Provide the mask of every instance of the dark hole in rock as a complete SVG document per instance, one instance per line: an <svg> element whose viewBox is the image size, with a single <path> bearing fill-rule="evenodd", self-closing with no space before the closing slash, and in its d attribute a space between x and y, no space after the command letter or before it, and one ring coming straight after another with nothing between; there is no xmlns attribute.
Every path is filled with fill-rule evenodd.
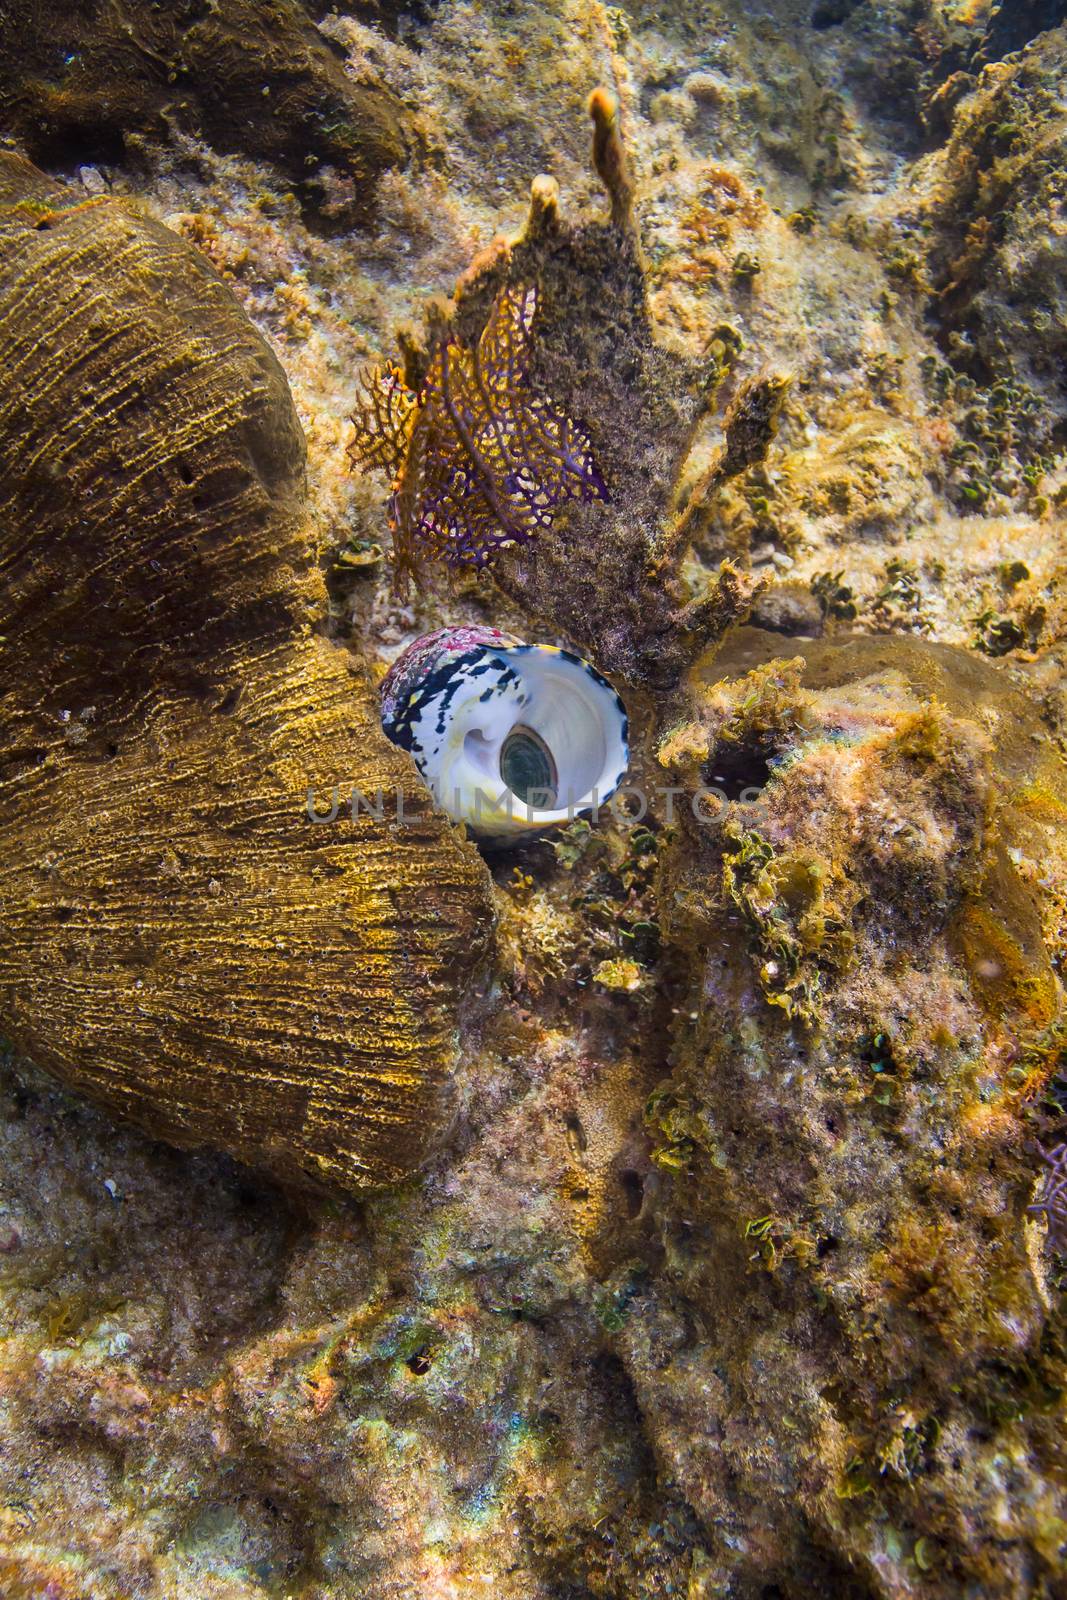
<svg viewBox="0 0 1067 1600"><path fill-rule="evenodd" d="M708 788L732 802L740 801L749 803L756 799L772 775L768 757L764 751L741 744L723 743L713 751L704 768L704 783Z"/></svg>
<svg viewBox="0 0 1067 1600"><path fill-rule="evenodd" d="M565 1120L568 1142L574 1154L582 1154L586 1151L588 1142L582 1125L578 1117L573 1114L568 1114Z"/></svg>
<svg viewBox="0 0 1067 1600"><path fill-rule="evenodd" d="M627 1215L632 1220L638 1217L642 1209L644 1197L644 1185L640 1174L633 1170L628 1169L621 1172L620 1180L624 1193Z"/></svg>
<svg viewBox="0 0 1067 1600"><path fill-rule="evenodd" d="M590 1370L590 1386L621 1426L631 1424L639 1434L641 1414L633 1384L620 1359L609 1351L600 1351L593 1360Z"/></svg>
<svg viewBox="0 0 1067 1600"><path fill-rule="evenodd" d="M863 1L861 0L820 0L813 10L811 17L811 26L819 31L845 23Z"/></svg>
<svg viewBox="0 0 1067 1600"><path fill-rule="evenodd" d="M653 966L658 961L661 948L661 930L657 924L643 921L621 930L626 952L643 966Z"/></svg>
<svg viewBox="0 0 1067 1600"><path fill-rule="evenodd" d="M40 1104L41 1098L40 1094L21 1084L16 1084L11 1090L11 1100L16 1114L20 1117L25 1117L28 1111Z"/></svg>
<svg viewBox="0 0 1067 1600"><path fill-rule="evenodd" d="M832 1235L819 1239L816 1249L817 1258L821 1260L830 1254L838 1248L839 1242L836 1236Z"/></svg>
<svg viewBox="0 0 1067 1600"><path fill-rule="evenodd" d="M998 60L1025 47L1042 32L1062 24L1067 18L1067 0L1003 0L992 12L980 52L983 59L989 61Z"/></svg>
<svg viewBox="0 0 1067 1600"><path fill-rule="evenodd" d="M424 1345L411 1354L407 1359L405 1364L410 1372L415 1376L425 1376L433 1365Z"/></svg>
<svg viewBox="0 0 1067 1600"><path fill-rule="evenodd" d="M26 151L32 161L48 170L72 170L85 165L121 166L126 160L125 140L121 130L98 121L86 119L54 124L42 122L27 134Z"/></svg>

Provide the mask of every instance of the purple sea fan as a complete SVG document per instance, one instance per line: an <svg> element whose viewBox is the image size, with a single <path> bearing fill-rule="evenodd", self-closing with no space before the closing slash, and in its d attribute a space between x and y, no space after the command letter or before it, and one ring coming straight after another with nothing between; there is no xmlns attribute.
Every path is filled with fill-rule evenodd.
<svg viewBox="0 0 1067 1600"><path fill-rule="evenodd" d="M376 368L366 375L353 419L355 432L349 453L356 465L388 472L392 479L391 517L398 577L413 573L423 561L443 558L450 566L484 567L501 545L527 543L550 523L564 500L606 500L606 489L586 432L548 399L530 389L528 378L532 329L538 303L534 287L505 287L496 298L476 347L469 348L447 333L438 344L419 392L408 390L398 367Z"/></svg>
<svg viewBox="0 0 1067 1600"><path fill-rule="evenodd" d="M1047 1217L1049 1234L1058 1249L1067 1249L1067 1142L1063 1142L1049 1152L1042 1150L1041 1155L1048 1168L1044 1175L1042 1187L1038 1200L1026 1209L1034 1215L1042 1213Z"/></svg>

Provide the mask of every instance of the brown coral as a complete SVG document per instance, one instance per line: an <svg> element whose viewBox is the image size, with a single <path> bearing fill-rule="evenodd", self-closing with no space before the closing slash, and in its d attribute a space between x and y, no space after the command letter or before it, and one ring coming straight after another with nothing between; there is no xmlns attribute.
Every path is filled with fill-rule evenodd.
<svg viewBox="0 0 1067 1600"><path fill-rule="evenodd" d="M403 158L412 140L409 117L386 86L366 76L358 84L346 75L342 61L321 35L300 0L217 0L208 7L180 0L162 6L146 0L113 0L108 5L86 7L41 0L14 0L0 10L0 120L6 133L21 138L29 155L43 163L117 160L143 139L165 145L176 132L204 137L217 150L247 154L273 163L296 185L307 210L323 221L343 225L366 214L372 203L374 177ZM328 195L333 174L348 188L339 206Z"/></svg>
<svg viewBox="0 0 1067 1600"><path fill-rule="evenodd" d="M458 846L404 757L385 740L361 662L320 635L326 607L303 499L303 440L282 372L219 278L177 237L108 200L85 202L14 157L0 164L0 388L0 682L0 1018L6 1031L44 1065L169 1139L220 1145L287 1178L355 1185L395 1178L415 1163L437 1118L438 1093L450 1060L454 1005L486 917L485 876L472 850ZM344 812L328 827L309 820L307 796L336 786L403 799L405 826Z"/></svg>

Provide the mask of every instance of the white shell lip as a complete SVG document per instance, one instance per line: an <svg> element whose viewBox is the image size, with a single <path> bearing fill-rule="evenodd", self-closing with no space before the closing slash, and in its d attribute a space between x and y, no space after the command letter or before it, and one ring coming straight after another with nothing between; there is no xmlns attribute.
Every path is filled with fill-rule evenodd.
<svg viewBox="0 0 1067 1600"><path fill-rule="evenodd" d="M390 738L410 751L441 808L485 842L507 845L595 813L610 800L626 775L629 760L627 712L615 690L591 664L567 650L548 645L526 644L493 630L447 629L415 642L394 665L383 687L383 725ZM505 743L518 730L532 738L554 780L542 791L531 785L521 795L510 788L500 769ZM537 805L538 793L544 793L547 804Z"/></svg>

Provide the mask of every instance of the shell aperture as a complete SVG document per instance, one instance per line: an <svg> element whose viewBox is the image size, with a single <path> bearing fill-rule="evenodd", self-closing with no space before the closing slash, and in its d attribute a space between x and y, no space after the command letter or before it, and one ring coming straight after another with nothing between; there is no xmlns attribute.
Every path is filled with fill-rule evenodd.
<svg viewBox="0 0 1067 1600"><path fill-rule="evenodd" d="M409 752L441 807L455 820L466 822L482 839L508 843L590 813L609 800L624 778L629 759L626 710L614 689L586 660L558 647L525 643L493 628L461 627L438 630L415 641L394 663L382 685L382 723L388 738Z"/></svg>

